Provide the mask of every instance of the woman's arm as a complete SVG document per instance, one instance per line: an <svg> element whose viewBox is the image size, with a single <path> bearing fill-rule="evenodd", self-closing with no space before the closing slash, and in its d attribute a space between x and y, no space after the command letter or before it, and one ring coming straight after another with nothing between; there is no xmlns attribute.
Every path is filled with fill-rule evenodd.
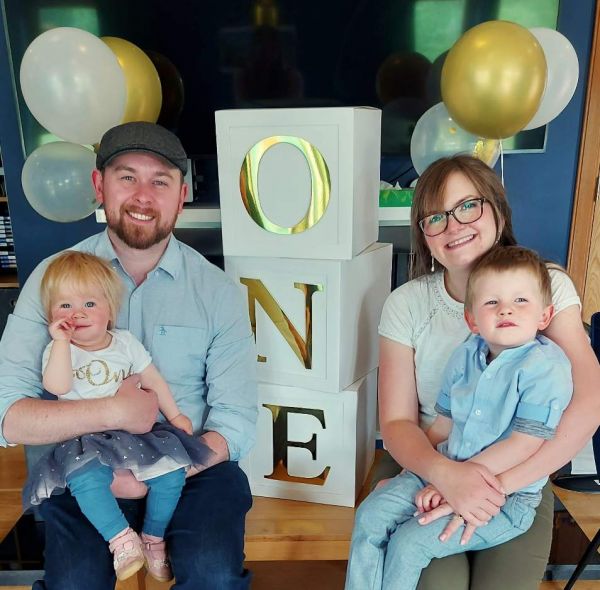
<svg viewBox="0 0 600 590"><path fill-rule="evenodd" d="M582 323L578 306L570 306L556 315L544 333L548 337L561 347L571 362L574 390L572 399L561 419L554 438L544 442L540 449L530 459L502 474L500 479L507 493L511 493L557 470L569 461L590 439L600 424L600 366L590 345L589 340Z"/></svg>
<svg viewBox="0 0 600 590"><path fill-rule="evenodd" d="M509 437L491 445L481 452L468 460L473 462L486 466L492 474L497 475L506 471L520 464L534 454L542 445L544 441L544 439L520 432L514 431Z"/></svg>
<svg viewBox="0 0 600 590"><path fill-rule="evenodd" d="M414 350L409 347L383 337L380 340L379 401L380 427L386 447L397 462L433 484L440 492L454 511L464 516L466 520L475 524L482 524L498 512L500 506L504 505L504 498L498 482L485 467L472 463L460 463L452 461L436 451L418 424L418 400L415 376Z"/></svg>
<svg viewBox="0 0 600 590"><path fill-rule="evenodd" d="M450 434L452 427L452 420L446 416L438 415L431 426L426 432L426 436L434 448L440 443L447 440Z"/></svg>

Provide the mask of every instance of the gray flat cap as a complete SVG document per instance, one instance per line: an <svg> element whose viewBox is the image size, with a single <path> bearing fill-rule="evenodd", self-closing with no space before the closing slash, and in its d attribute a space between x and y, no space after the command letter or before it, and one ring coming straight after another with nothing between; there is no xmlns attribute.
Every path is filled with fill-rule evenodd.
<svg viewBox="0 0 600 590"><path fill-rule="evenodd" d="M159 156L168 161L185 175L187 171L187 155L178 137L163 127L153 123L138 121L125 123L111 128L103 135L97 152L96 163L97 169L102 170L109 162L113 158L125 152L148 152Z"/></svg>

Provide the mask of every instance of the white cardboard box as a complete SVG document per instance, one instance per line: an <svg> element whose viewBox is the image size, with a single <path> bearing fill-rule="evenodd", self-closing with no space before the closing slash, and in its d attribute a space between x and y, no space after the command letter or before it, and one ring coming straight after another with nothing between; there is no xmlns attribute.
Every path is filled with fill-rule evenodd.
<svg viewBox="0 0 600 590"><path fill-rule="evenodd" d="M383 305L390 292L392 245L375 243L364 252L351 260L314 260L273 258L225 257L225 272L239 284L247 296L250 317L256 339L259 381L306 388L320 391L339 392L378 366L378 324Z"/></svg>
<svg viewBox="0 0 600 590"><path fill-rule="evenodd" d="M368 107L225 110L216 112L216 123L223 248L224 256L274 256L297 258L350 259L378 239L378 212L381 111Z"/></svg>
<svg viewBox="0 0 600 590"><path fill-rule="evenodd" d="M375 446L375 426L377 382L377 369L338 394L316 392L302 388L259 383L259 411L257 427L257 442L250 455L239 464L249 477L251 491L255 495L353 507L373 461Z"/></svg>

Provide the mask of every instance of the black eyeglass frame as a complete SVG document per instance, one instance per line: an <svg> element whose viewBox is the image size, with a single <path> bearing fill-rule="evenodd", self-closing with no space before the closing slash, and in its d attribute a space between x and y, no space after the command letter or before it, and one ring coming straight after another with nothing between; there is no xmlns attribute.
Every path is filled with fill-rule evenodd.
<svg viewBox="0 0 600 590"><path fill-rule="evenodd" d="M430 214L418 221L418 225L425 236L430 237L434 237L440 235L445 232L448 226L448 222L450 214L460 225L468 225L477 221L483 216L483 205L489 200L484 197L469 198L459 203L451 210L438 212ZM480 214L477 218L467 222L460 221L455 214L456 210L467 203L477 201L481 204ZM445 224L442 230L434 234L427 234L424 228L424 224L427 218L433 215L438 215L441 214L445 215Z"/></svg>

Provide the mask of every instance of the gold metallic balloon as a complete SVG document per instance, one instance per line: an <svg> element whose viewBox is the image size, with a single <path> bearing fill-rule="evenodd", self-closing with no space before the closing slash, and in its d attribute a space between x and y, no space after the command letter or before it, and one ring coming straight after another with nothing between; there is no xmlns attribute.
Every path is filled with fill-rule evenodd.
<svg viewBox="0 0 600 590"><path fill-rule="evenodd" d="M162 99L161 83L156 69L149 57L140 49L132 43L123 39L114 37L101 37L116 56L125 76L127 91L127 97L125 111L122 122L139 121L156 122L161 109Z"/></svg>
<svg viewBox="0 0 600 590"><path fill-rule="evenodd" d="M500 154L500 141L496 139L479 138L475 143L471 152L472 156L481 160L489 166L494 167Z"/></svg>
<svg viewBox="0 0 600 590"><path fill-rule="evenodd" d="M522 26L506 21L488 21L470 29L456 42L447 55L442 71L441 82L442 98L452 118L462 127L473 134L489 138L505 138L513 135L524 127L534 116L539 106L545 86L547 69L543 50L534 35Z"/></svg>

